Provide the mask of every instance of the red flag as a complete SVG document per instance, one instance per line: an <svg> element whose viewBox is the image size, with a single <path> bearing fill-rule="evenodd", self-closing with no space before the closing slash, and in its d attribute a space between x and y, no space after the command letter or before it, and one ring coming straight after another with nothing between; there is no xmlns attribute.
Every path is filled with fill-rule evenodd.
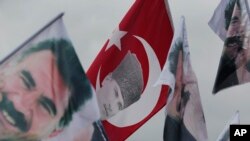
<svg viewBox="0 0 250 141"><path fill-rule="evenodd" d="M167 1L161 0L137 0L127 13L119 25L114 31L113 34L106 43L92 64L87 73L90 80L96 89L100 109L103 119L108 118L107 120L103 121L103 124L108 137L111 141L115 140L116 141L124 140L160 110L166 103L167 91L167 87L153 87L154 84L163 68L172 39L173 35L173 30ZM108 91L118 96L122 95L122 100L115 104L114 95L112 103L106 104L102 103L111 99L110 95L106 96L107 93L102 93L103 89L108 87L106 82L110 82L115 79L115 86L118 86L118 90ZM127 100L132 95L133 97L132 101ZM135 96L134 93L140 93L140 96ZM116 104L116 110L111 108ZM109 109L113 110L111 113Z"/></svg>

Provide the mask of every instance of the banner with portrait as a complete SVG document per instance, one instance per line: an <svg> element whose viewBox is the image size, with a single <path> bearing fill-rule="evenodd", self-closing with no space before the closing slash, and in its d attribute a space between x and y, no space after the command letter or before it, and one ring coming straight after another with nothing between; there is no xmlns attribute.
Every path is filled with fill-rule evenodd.
<svg viewBox="0 0 250 141"><path fill-rule="evenodd" d="M1 61L0 68L0 140L9 141L39 141L43 140L50 141L73 141L80 136L86 126L87 127L100 117L95 95L79 60L74 49L73 45L67 35L62 18L63 14L60 14L10 54Z"/></svg>
<svg viewBox="0 0 250 141"><path fill-rule="evenodd" d="M159 111L166 103L167 86L153 87L154 84L165 63L168 51L172 40L173 32L172 23L167 0L136 0L119 24L112 33L112 36L108 39L90 67L87 73L93 86L95 86L98 102L101 113L101 119L108 138L111 141L124 141L133 133Z"/></svg>
<svg viewBox="0 0 250 141"><path fill-rule="evenodd" d="M227 28L226 37L224 42L224 46L219 65L213 91L214 94L223 89L242 84L246 83L250 81L250 45L249 47L250 39L249 41L250 35L250 23L248 2L244 0L236 0L229 3L226 10L231 12L231 16L226 18L226 24Z"/></svg>
<svg viewBox="0 0 250 141"><path fill-rule="evenodd" d="M166 85L170 86L168 100L166 107L166 116L164 130L164 141L179 141L183 140L194 141L207 141L207 132L206 125L199 92L197 80L194 72L191 65L190 58L190 54L189 47L187 39L187 34L185 25L185 21L184 17L181 17L180 25L178 27L175 31L174 36L168 56L166 63L162 72L161 73L156 85Z"/></svg>

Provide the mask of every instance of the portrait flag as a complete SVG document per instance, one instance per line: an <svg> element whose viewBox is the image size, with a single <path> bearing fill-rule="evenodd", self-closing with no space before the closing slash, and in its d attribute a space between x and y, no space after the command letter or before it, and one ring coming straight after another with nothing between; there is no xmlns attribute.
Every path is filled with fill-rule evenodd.
<svg viewBox="0 0 250 141"><path fill-rule="evenodd" d="M162 108L166 103L167 86L159 87L152 87L156 80L164 65L171 42L173 34L172 22L167 0L136 0L118 26L113 32L111 36L104 45L87 72L87 74L96 91L102 122L108 138L112 141L123 141L127 138Z"/></svg>
<svg viewBox="0 0 250 141"><path fill-rule="evenodd" d="M158 80L155 85L157 87L163 85L169 85L168 98L166 109L166 116L164 130L164 141L181 141L179 140L188 141L207 141L207 132L205 120L203 111L196 77L191 65L190 58L190 54L189 47L187 39L187 34L185 25L185 21L184 17L181 17L180 25L178 27L175 31L173 40L169 51L167 60L162 71Z"/></svg>
<svg viewBox="0 0 250 141"><path fill-rule="evenodd" d="M226 26L226 22L228 25L228 17L232 18L231 17L232 11L231 11L228 9L231 4L235 3L235 0L221 0L221 1L215 10L212 17L211 18L208 23L208 24L213 31L224 41L226 37L226 33L227 29Z"/></svg>
<svg viewBox="0 0 250 141"><path fill-rule="evenodd" d="M51 141L73 141L80 136L84 129L100 118L99 110L96 97L93 89L84 71L65 29L61 13L37 32L1 61L0 66L0 93L1 97L0 106L0 140Z"/></svg>
<svg viewBox="0 0 250 141"><path fill-rule="evenodd" d="M223 130L218 137L216 141L230 141L230 133L229 128L230 130L230 125L236 124L240 124L240 122L239 111L236 111L236 112L233 116L228 122L224 128Z"/></svg>
<svg viewBox="0 0 250 141"><path fill-rule="evenodd" d="M232 4L228 5L232 11L231 17L227 23L228 23L228 28L225 41L224 42L224 46L219 65L216 78L215 81L213 90L213 94L215 94L219 91L223 89L242 84L246 83L250 81L250 60L249 44L250 32L250 24L249 13L248 2L244 0L237 0Z"/></svg>

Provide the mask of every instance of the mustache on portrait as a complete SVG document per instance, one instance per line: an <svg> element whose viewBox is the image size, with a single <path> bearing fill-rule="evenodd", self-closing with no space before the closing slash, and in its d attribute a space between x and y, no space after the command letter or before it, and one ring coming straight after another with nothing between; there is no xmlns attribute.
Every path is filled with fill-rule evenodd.
<svg viewBox="0 0 250 141"><path fill-rule="evenodd" d="M20 131L25 132L27 132L30 128L30 126L25 118L25 115L19 111L17 110L16 109L12 101L8 99L7 94L6 92L1 92L0 94L2 94L2 101L0 101L0 111L2 111L3 113L3 111L7 112L10 117L14 120L14 124L13 126L17 127Z"/></svg>

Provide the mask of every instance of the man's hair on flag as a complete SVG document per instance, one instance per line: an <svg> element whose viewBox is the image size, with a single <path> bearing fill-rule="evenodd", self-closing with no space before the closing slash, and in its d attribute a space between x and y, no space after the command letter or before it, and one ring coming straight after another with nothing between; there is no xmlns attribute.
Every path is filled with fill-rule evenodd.
<svg viewBox="0 0 250 141"><path fill-rule="evenodd" d="M46 40L39 43L31 48L27 49L23 54L19 60L20 61L24 59L26 57L33 53L45 50L50 50L53 54L54 55L59 72L64 82L68 87L70 92L70 97L68 102L68 106L65 110L64 114L60 120L59 127L63 127L67 125L71 121L73 113L78 111L82 105L84 105L85 101L86 101L92 97L92 92L89 80L88 80L79 60L73 47L70 41L63 39L54 39L52 40Z"/></svg>
<svg viewBox="0 0 250 141"><path fill-rule="evenodd" d="M112 78L115 79L119 86L121 90L121 93L123 97L124 105L123 109L126 108L135 102L140 99L140 95L142 94L143 88L143 74L141 65L135 54L133 54L130 52L128 52L116 69L112 72Z"/></svg>
<svg viewBox="0 0 250 141"><path fill-rule="evenodd" d="M232 17L232 16L234 9L236 3L237 5L241 10L241 8L239 0L229 0L229 2L226 7L225 10L225 14L224 12L225 16L224 14L225 18L225 29L228 30Z"/></svg>

